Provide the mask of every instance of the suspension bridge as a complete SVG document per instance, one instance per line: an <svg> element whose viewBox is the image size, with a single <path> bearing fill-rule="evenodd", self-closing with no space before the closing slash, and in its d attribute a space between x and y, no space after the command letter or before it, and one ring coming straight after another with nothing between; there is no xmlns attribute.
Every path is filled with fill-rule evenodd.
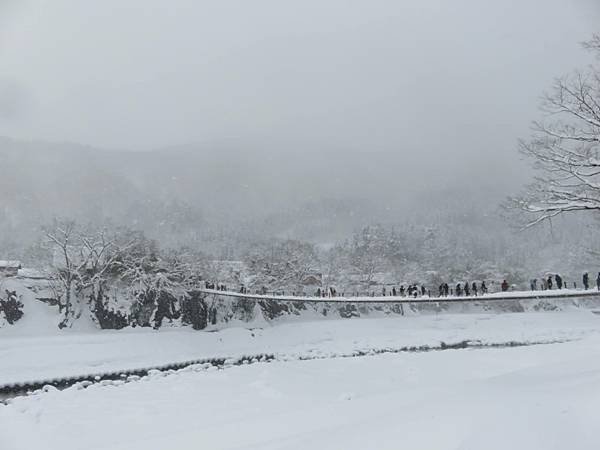
<svg viewBox="0 0 600 450"><path fill-rule="evenodd" d="M414 297L400 296L368 296L364 295L350 296L337 296L323 297L290 295L260 294L243 293L223 290L202 288L198 291L206 294L252 301L269 301L297 303L301 302L313 304L323 303L328 304L342 303L373 304L423 304L456 303L472 303L534 300L557 300L591 298L600 298L600 291L596 290L572 289L563 289L536 291L511 291L481 294L476 296L446 296L436 297L427 295Z"/></svg>

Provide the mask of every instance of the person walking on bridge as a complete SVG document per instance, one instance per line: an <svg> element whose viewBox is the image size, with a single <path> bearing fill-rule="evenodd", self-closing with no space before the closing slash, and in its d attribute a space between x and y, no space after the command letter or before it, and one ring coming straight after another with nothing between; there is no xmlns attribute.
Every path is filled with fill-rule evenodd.
<svg viewBox="0 0 600 450"><path fill-rule="evenodd" d="M588 290L589 286L589 275L587 272L583 274L583 281L584 289L587 290Z"/></svg>
<svg viewBox="0 0 600 450"><path fill-rule="evenodd" d="M547 281L548 290L552 290L553 285L552 276L553 275L549 275Z"/></svg>
<svg viewBox="0 0 600 450"><path fill-rule="evenodd" d="M472 292L474 296L477 296L478 295L478 291L476 282L473 282L472 285Z"/></svg>
<svg viewBox="0 0 600 450"><path fill-rule="evenodd" d="M537 279L533 279L530 281L530 285L531 291L536 291L537 289Z"/></svg>
<svg viewBox="0 0 600 450"><path fill-rule="evenodd" d="M468 297L469 295L470 297L470 291L469 284L470 283L466 282L464 284L464 295Z"/></svg>
<svg viewBox="0 0 600 450"><path fill-rule="evenodd" d="M488 290L486 285L484 280L483 282L482 280L481 285L481 291L482 295L486 294Z"/></svg>
<svg viewBox="0 0 600 450"><path fill-rule="evenodd" d="M509 286L506 279L502 281L501 288L502 292L507 292L509 287Z"/></svg>
<svg viewBox="0 0 600 450"><path fill-rule="evenodd" d="M462 294L462 288L460 283L459 282L456 286L456 292L455 290L456 296L461 296Z"/></svg>
<svg viewBox="0 0 600 450"><path fill-rule="evenodd" d="M563 281L561 276L558 274L556 274L555 277L557 288L558 289L562 289L563 285Z"/></svg>
<svg viewBox="0 0 600 450"><path fill-rule="evenodd" d="M600 272L599 272L596 280L597 288L600 292Z"/></svg>

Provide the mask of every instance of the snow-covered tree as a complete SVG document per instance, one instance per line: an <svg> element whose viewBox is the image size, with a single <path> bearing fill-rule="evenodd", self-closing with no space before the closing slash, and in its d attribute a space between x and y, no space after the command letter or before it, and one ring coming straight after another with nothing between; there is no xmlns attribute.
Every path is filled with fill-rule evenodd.
<svg viewBox="0 0 600 450"><path fill-rule="evenodd" d="M322 280L323 287L333 286L342 287L340 284L343 280L349 266L349 261L347 248L348 242L341 242L322 252L320 259L321 260Z"/></svg>
<svg viewBox="0 0 600 450"><path fill-rule="evenodd" d="M390 251L387 245L387 240L388 234L385 228L380 225L374 225L365 227L355 234L350 244L349 255L349 260L352 267L360 274L364 277L364 281L367 285L371 283L375 274L385 268L385 257Z"/></svg>
<svg viewBox="0 0 600 450"><path fill-rule="evenodd" d="M256 274L255 287L267 286L276 289L286 289L299 290L304 279L318 267L318 255L314 246L310 243L294 240L284 240L256 245L248 251L244 258L251 272Z"/></svg>
<svg viewBox="0 0 600 450"><path fill-rule="evenodd" d="M135 240L130 240L131 236L116 228L105 226L101 227L90 225L84 227L71 220L55 220L52 225L45 229L45 235L53 256L50 278L56 283L55 288L63 316L59 326L63 328L71 325L73 320L81 315L82 297L87 293L88 300L95 303L92 308L96 308L103 298L107 282L112 275L123 252L135 244Z"/></svg>
<svg viewBox="0 0 600 450"><path fill-rule="evenodd" d="M198 287L206 269L205 261L202 255L184 249L159 252L153 241L139 240L136 245L132 247L132 251L123 252L117 264L119 281L125 286L131 297L135 299L132 312L137 321L143 325L153 322L155 327L159 327L165 317L171 319L177 318L181 309L181 302L188 298L190 291Z"/></svg>
<svg viewBox="0 0 600 450"><path fill-rule="evenodd" d="M532 226L566 212L587 211L600 211L600 66L592 64L586 68L556 80L551 90L543 96L542 110L545 114L545 119L533 123L533 134L530 140L520 142L520 148L523 153L533 159L540 174L524 195L510 200L509 205L528 213L527 226ZM600 59L600 34L583 45Z"/></svg>
<svg viewBox="0 0 600 450"><path fill-rule="evenodd" d="M53 287L59 300L59 304L63 314L63 318L59 326L62 328L69 325L75 317L75 285L87 263L85 258L81 259L78 252L80 249L76 234L76 222L69 220L55 220L52 226L46 228L44 232L50 246L53 256L52 269L50 275L50 279L56 283Z"/></svg>

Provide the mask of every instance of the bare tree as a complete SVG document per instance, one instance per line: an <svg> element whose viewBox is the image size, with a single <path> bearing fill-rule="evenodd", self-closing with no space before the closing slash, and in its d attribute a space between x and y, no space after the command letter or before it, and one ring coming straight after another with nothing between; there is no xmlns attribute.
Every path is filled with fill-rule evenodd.
<svg viewBox="0 0 600 450"><path fill-rule="evenodd" d="M341 281L346 268L349 266L348 249L348 242L338 243L329 249L324 251L321 259L322 279L322 284L324 287L331 286L336 286Z"/></svg>
<svg viewBox="0 0 600 450"><path fill-rule="evenodd" d="M296 240L286 239L288 240L260 243L253 247L244 257L251 272L257 275L253 283L257 287L263 285L277 290L282 289L290 289L296 291L302 290L303 282L307 276L315 272L315 268L318 267L318 254L313 244Z"/></svg>
<svg viewBox="0 0 600 450"><path fill-rule="evenodd" d="M388 251L389 235L388 231L381 225L373 225L365 227L355 234L350 244L349 255L350 266L357 270L364 278L362 281L368 286L372 283L376 273L382 271L385 267L386 259L386 255Z"/></svg>
<svg viewBox="0 0 600 450"><path fill-rule="evenodd" d="M582 44L584 48L592 51L599 52L600 52L600 34L595 34L590 40L585 42Z"/></svg>
<svg viewBox="0 0 600 450"><path fill-rule="evenodd" d="M59 300L60 308L63 314L63 318L59 325L60 329L66 327L74 319L75 313L74 309L75 287L76 282L80 277L80 273L88 262L80 260L74 253L77 247L74 245L76 241L76 223L71 220L55 220L52 226L45 229L44 233L52 250L53 256L53 269L50 279L59 284L59 286L54 286L54 290Z"/></svg>
<svg viewBox="0 0 600 450"><path fill-rule="evenodd" d="M545 115L544 120L533 123L533 134L530 140L520 142L520 149L523 154L534 159L539 175L523 196L509 200L508 205L528 213L527 228L564 213L578 211L600 211L600 70L597 66L591 65L585 69L577 71L573 74L556 80L550 92L544 95L541 108ZM600 35L595 35L593 39L585 43L584 47L600 58Z"/></svg>
<svg viewBox="0 0 600 450"><path fill-rule="evenodd" d="M57 282L59 286L54 291L58 293L59 303L64 316L58 327L64 328L71 325L73 320L81 314L80 307L80 297L85 290L89 290L89 296L90 300L98 301L102 299L105 286L111 271L116 265L124 251L133 245L135 241L124 241L124 236L116 229L104 227L99 228L91 226L83 228L71 220L55 220L51 227L46 228L45 235L53 253L53 267L51 279Z"/></svg>

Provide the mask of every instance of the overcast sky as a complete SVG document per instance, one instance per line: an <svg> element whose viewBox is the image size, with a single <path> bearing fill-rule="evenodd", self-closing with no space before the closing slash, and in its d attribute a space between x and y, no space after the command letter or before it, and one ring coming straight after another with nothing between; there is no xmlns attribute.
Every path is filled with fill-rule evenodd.
<svg viewBox="0 0 600 450"><path fill-rule="evenodd" d="M515 140L528 132L529 122L536 117L537 99L553 78L589 61L578 43L600 29L600 3L594 0L354 0L251 1L155 0L0 0L0 134L13 137L78 142L109 148L147 149L180 144L230 141L271 146L278 151L348 155L354 152L369 152L427 173L428 169L467 167L462 175L516 160Z"/></svg>

